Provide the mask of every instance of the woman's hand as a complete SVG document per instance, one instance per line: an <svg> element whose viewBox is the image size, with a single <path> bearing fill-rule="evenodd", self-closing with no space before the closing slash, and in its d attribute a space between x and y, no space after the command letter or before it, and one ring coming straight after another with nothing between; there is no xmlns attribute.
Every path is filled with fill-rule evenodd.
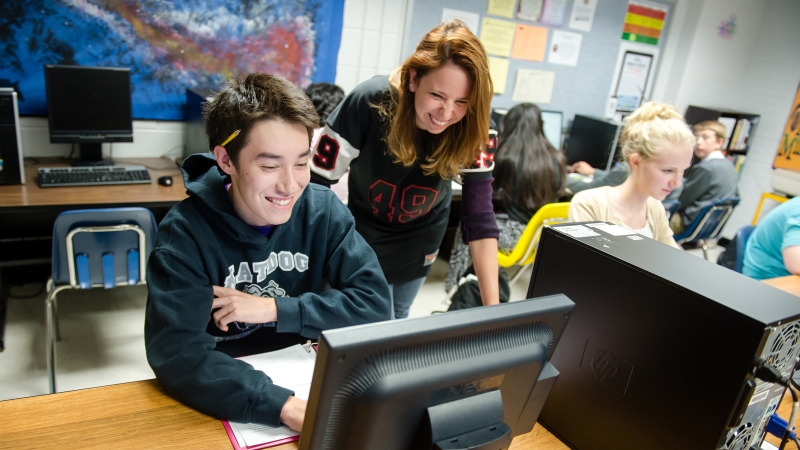
<svg viewBox="0 0 800 450"><path fill-rule="evenodd" d="M212 286L215 297L212 304L212 311L218 308L213 314L213 318L216 325L221 331L228 331L228 323L235 322L257 324L277 321L277 310L274 298L261 297L249 294L233 289L217 286Z"/></svg>

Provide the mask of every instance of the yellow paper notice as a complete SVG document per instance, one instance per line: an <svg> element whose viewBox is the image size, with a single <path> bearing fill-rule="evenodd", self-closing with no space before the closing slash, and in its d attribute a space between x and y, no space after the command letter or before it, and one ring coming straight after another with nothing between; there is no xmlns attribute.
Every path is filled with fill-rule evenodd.
<svg viewBox="0 0 800 450"><path fill-rule="evenodd" d="M503 17L512 18L515 4L516 0L489 0L487 10L487 14Z"/></svg>
<svg viewBox="0 0 800 450"><path fill-rule="evenodd" d="M494 94L502 94L505 92L509 68L509 60L504 58L492 57L488 57L488 62L490 73L494 88Z"/></svg>
<svg viewBox="0 0 800 450"><path fill-rule="evenodd" d="M480 39L489 55L494 55L508 58L511 52L516 24L510 21L495 19L484 17L482 23L480 34Z"/></svg>
<svg viewBox="0 0 800 450"><path fill-rule="evenodd" d="M520 24L517 24L511 56L513 58L540 62L544 60L544 56L546 48L547 34L547 28Z"/></svg>

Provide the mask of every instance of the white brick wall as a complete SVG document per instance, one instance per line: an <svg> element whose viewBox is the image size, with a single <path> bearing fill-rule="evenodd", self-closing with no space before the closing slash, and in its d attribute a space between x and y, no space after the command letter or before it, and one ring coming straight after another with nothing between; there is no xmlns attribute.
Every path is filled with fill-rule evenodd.
<svg viewBox="0 0 800 450"><path fill-rule="evenodd" d="M762 192L771 192L772 165L800 78L800 31L795 24L800 16L800 3L796 0L706 0L699 5L693 0L679 0L691 2L679 40L682 44L675 54L675 65L684 69L665 71L669 79L659 80L664 88L658 92L662 100L673 103L683 112L688 104L726 108L759 114L761 119L740 177L739 188L741 201L722 233L730 239L741 226L751 223ZM717 36L717 25L732 14L737 15L737 29L732 39L722 39ZM686 32L694 35L690 42L686 38Z"/></svg>
<svg viewBox="0 0 800 450"><path fill-rule="evenodd" d="M402 63L401 46L406 25L406 19L410 5L409 0L346 0L345 5L342 36L337 65L336 83L347 93L360 83L380 74L387 74Z"/></svg>

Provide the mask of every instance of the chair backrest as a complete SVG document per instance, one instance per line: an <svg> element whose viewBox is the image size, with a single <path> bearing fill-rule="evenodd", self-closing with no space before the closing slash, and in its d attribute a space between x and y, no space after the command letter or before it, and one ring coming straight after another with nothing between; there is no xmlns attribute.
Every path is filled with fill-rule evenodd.
<svg viewBox="0 0 800 450"><path fill-rule="evenodd" d="M713 239L717 237L731 214L734 208L739 202L739 198L722 198L714 201L702 209L685 231L674 237L678 243L691 242L702 240Z"/></svg>
<svg viewBox="0 0 800 450"><path fill-rule="evenodd" d="M563 203L553 203L542 206L530 220L511 253L508 254L498 253L498 262L501 267L507 268L516 265L524 266L532 263L535 256L535 250L541 230L542 226L554 223L566 221L568 217L569 203L565 202Z"/></svg>
<svg viewBox="0 0 800 450"><path fill-rule="evenodd" d="M66 211L57 217L53 231L52 277L55 284L70 284L76 287L87 288L93 286L103 285L108 288L118 284L135 284L146 281L144 270L147 258L152 250L156 229L155 219L150 211L143 207L76 210ZM70 278L70 269L75 274L74 278Z"/></svg>
<svg viewBox="0 0 800 450"><path fill-rule="evenodd" d="M735 271L743 274L743 263L747 241L755 228L753 225L746 225L738 230L735 237L736 245L736 254Z"/></svg>
<svg viewBox="0 0 800 450"><path fill-rule="evenodd" d="M677 200L663 200L662 203L665 209L667 215L667 219L670 220L673 214L677 212L680 206L680 202Z"/></svg>

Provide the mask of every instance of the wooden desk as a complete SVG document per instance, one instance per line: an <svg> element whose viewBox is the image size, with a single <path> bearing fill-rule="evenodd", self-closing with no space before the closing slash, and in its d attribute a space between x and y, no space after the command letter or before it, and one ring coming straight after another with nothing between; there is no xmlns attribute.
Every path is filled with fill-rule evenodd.
<svg viewBox="0 0 800 450"><path fill-rule="evenodd" d="M0 417L4 418L0 432L0 445L5 449L34 449L39 448L124 449L161 448L185 449L193 448L228 450L232 447L220 421L185 406L163 393L155 379L104 387L0 402ZM531 432L514 439L511 449L568 450L567 446L537 424ZM769 280L764 282L790 293L800 289L800 275ZM779 414L786 419L790 416L791 396L786 395L778 410ZM272 448L279 450L293 450L299 448L295 442ZM777 445L780 440L768 436L767 441Z"/></svg>
<svg viewBox="0 0 800 450"><path fill-rule="evenodd" d="M0 208L22 208L52 206L82 206L93 205L165 203L173 204L187 197L180 170L171 160L160 158L142 158L118 160L116 165L146 165L153 183L144 184L40 188L37 183L37 171L39 167L64 167L69 166L68 162L61 159L51 159L41 158L37 164L25 163L26 184L0 186ZM166 175L172 176L174 185L168 187L157 184L156 179Z"/></svg>
<svg viewBox="0 0 800 450"><path fill-rule="evenodd" d="M0 446L4 449L35 449L39 448L80 449L136 449L150 448L231 450L232 446L220 421L200 413L174 400L163 392L155 379L97 388L0 402L0 415L3 419L3 425L0 429ZM511 449L568 450L566 446L537 424L533 431L514 439ZM297 442L271 447L277 450L293 450L298 448Z"/></svg>
<svg viewBox="0 0 800 450"><path fill-rule="evenodd" d="M762 282L794 295L800 297L800 276L795 275L788 276L764 280Z"/></svg>

